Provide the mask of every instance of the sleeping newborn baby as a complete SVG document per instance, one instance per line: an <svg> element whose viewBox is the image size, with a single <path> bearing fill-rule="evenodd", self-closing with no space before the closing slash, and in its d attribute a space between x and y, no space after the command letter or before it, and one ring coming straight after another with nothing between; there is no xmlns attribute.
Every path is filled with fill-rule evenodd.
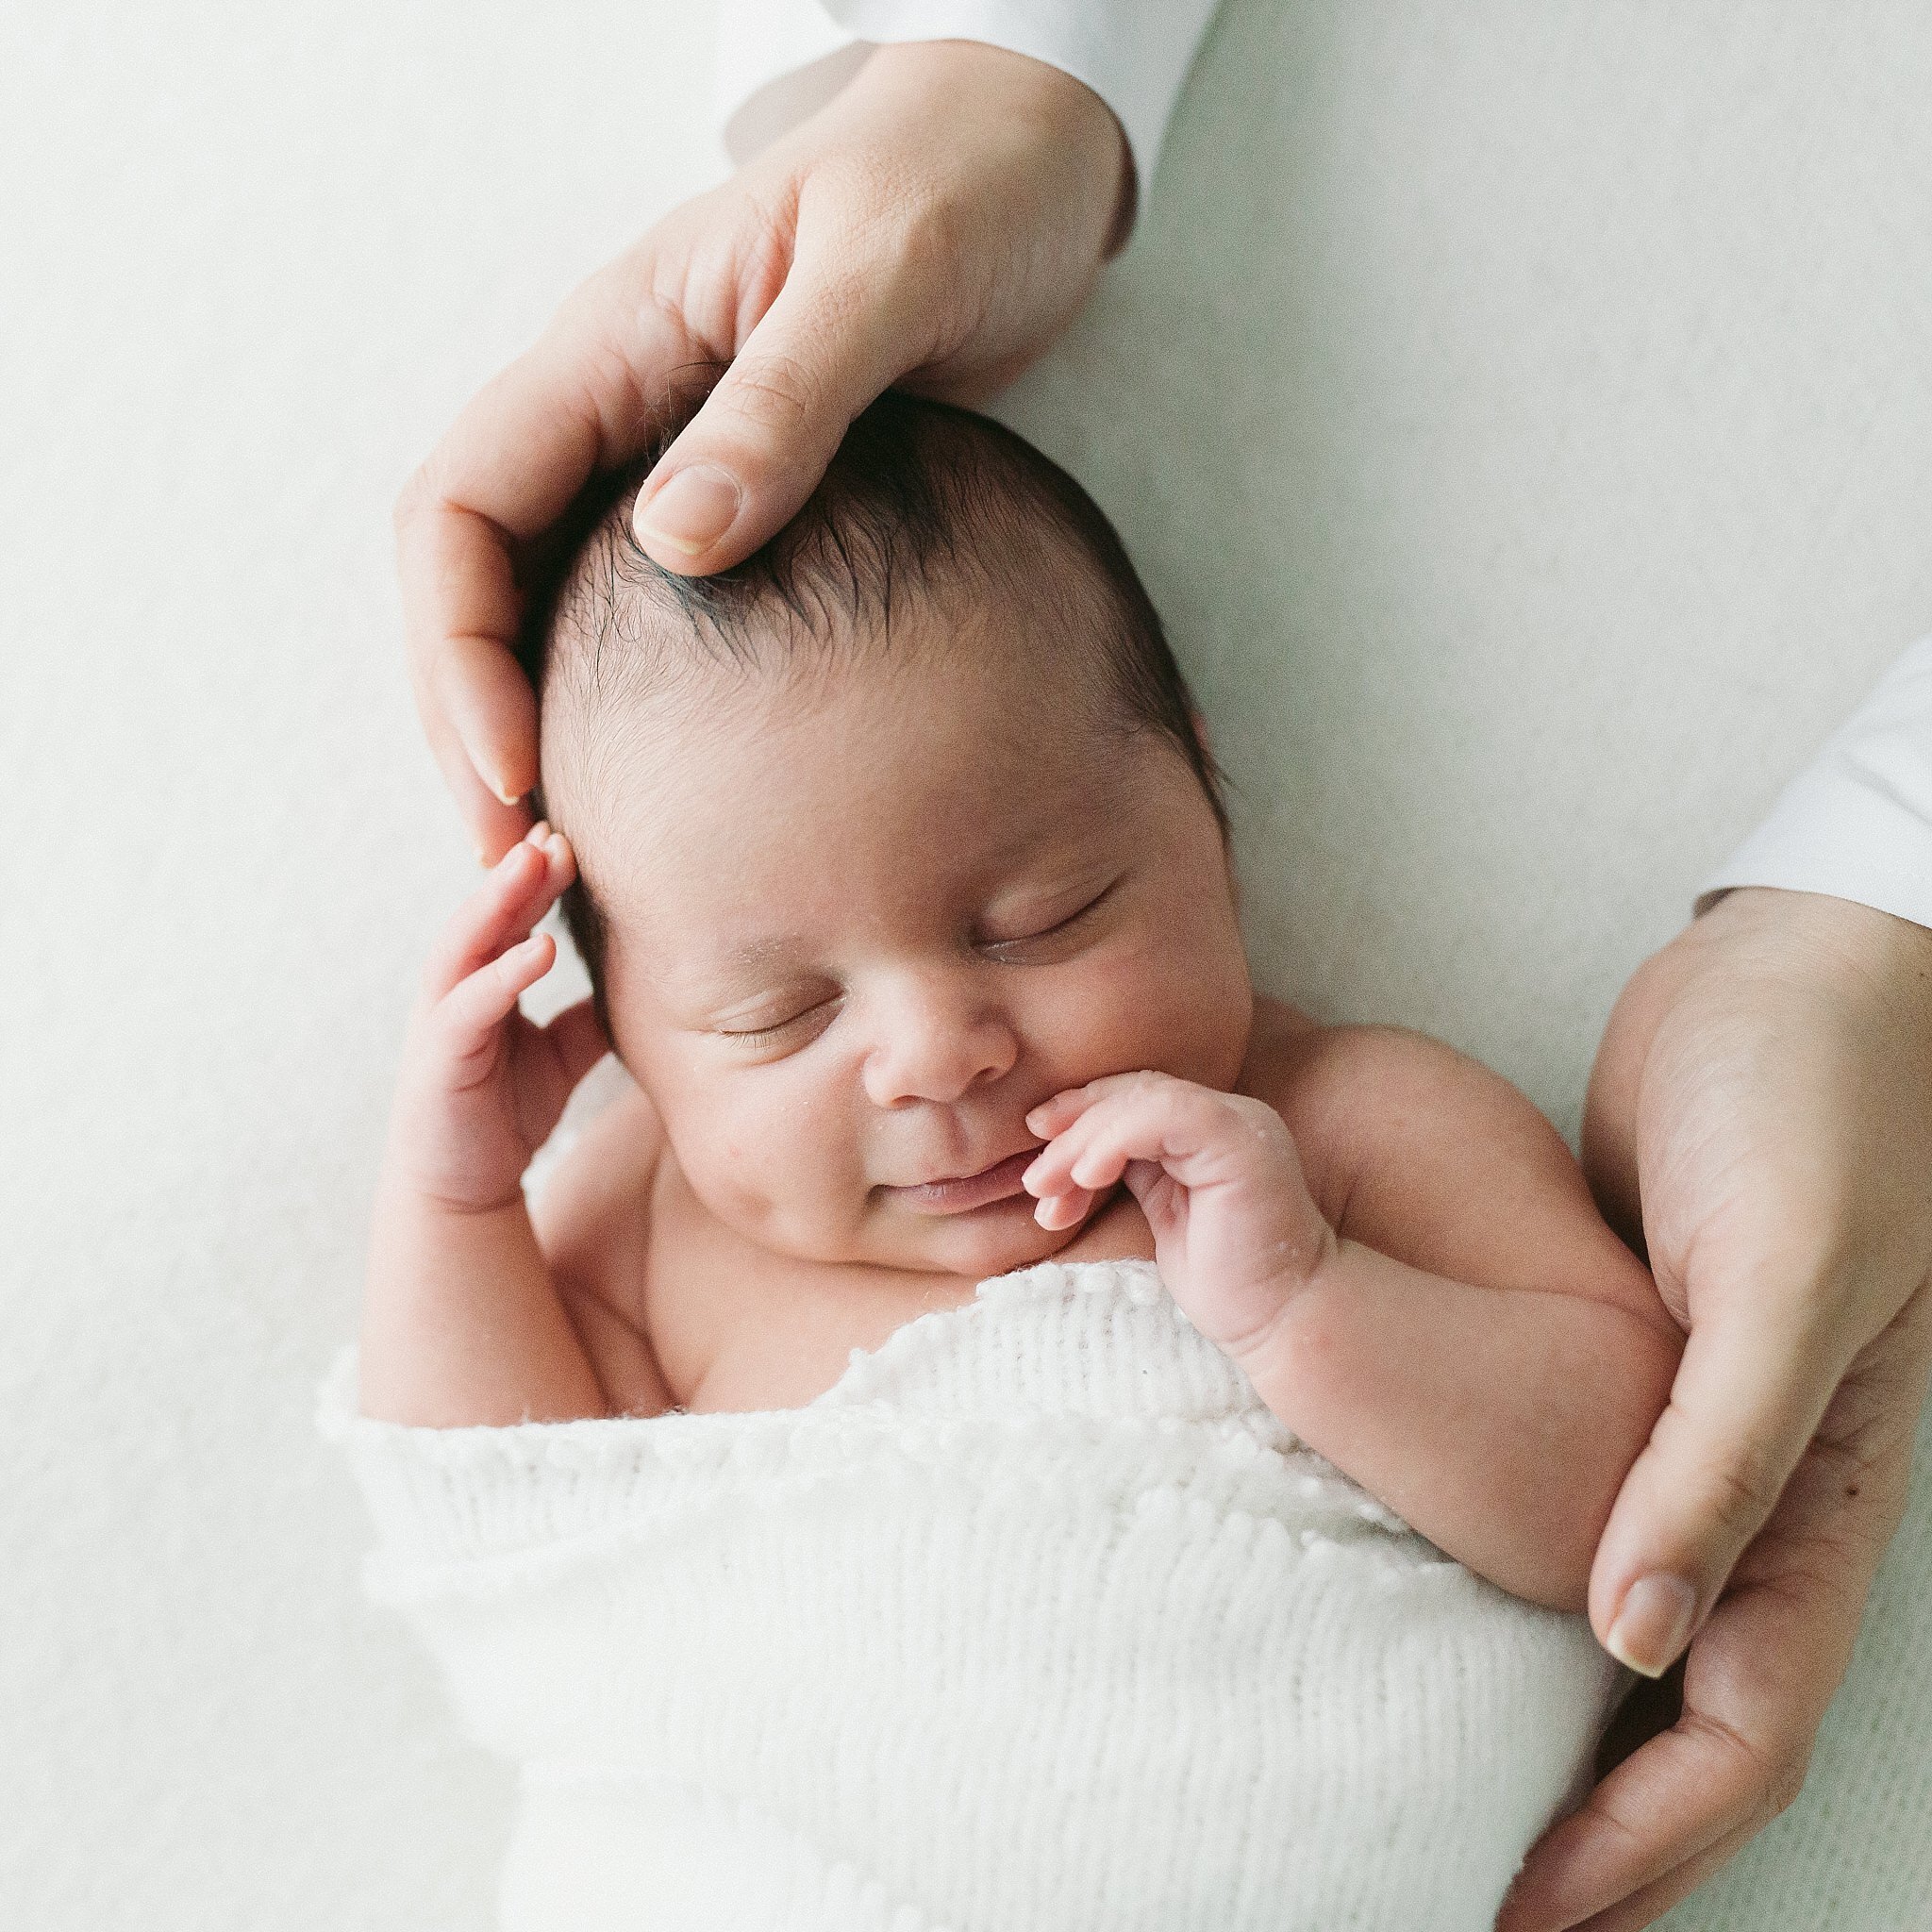
<svg viewBox="0 0 1932 1932"><path fill-rule="evenodd" d="M746 565L711 580L662 574L630 541L626 508L650 458L591 489L530 586L525 641L541 697L541 824L494 869L442 940L412 1022L378 1200L360 1354L338 1364L322 1413L361 1476L382 1537L368 1575L436 1650L472 1733L522 1767L522 1805L502 1893L506 1924L966 1932L1487 1927L1526 1846L1581 1788L1622 1676L1577 1614L1608 1507L1665 1401L1680 1342L1645 1271L1600 1220L1562 1140L1512 1087L1440 1042L1388 1027L1327 1026L1251 992L1218 776L1153 608L1109 525L1075 483L1013 434L967 411L889 394L859 418L802 515ZM525 1208L525 1171L607 1044L629 1077ZM595 994L540 1029L517 1007L556 956L538 922L560 897Z"/></svg>

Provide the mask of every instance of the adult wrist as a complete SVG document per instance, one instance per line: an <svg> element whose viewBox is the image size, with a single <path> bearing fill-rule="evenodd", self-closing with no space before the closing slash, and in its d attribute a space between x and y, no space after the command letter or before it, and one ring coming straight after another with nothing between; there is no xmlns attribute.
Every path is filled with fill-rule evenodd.
<svg viewBox="0 0 1932 1932"><path fill-rule="evenodd" d="M1137 175L1127 137L1112 108L1086 83L1051 63L1012 50L965 39L896 42L875 46L835 102L915 102L954 119L964 101L977 104L1007 130L1029 128L1063 162L1071 157L1076 177L1090 183L1104 224L1103 259L1119 253L1133 226L1137 202Z"/></svg>

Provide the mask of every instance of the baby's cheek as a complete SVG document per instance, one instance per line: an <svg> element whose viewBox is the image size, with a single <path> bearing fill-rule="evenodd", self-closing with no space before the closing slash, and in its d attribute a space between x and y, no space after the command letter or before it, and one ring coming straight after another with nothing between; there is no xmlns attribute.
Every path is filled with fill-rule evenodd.
<svg viewBox="0 0 1932 1932"><path fill-rule="evenodd" d="M831 1261L859 1258L858 1234L866 1213L868 1192L856 1153L836 1111L801 1100L789 1106L733 1112L717 1120L708 1160L713 1211L763 1246L803 1257Z"/></svg>

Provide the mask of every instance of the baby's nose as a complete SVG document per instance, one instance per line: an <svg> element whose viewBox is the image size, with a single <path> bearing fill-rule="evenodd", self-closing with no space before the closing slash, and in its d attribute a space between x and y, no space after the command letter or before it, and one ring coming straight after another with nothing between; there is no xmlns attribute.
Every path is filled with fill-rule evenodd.
<svg viewBox="0 0 1932 1932"><path fill-rule="evenodd" d="M924 995L895 1002L891 1014L883 1016L878 1041L865 1062L864 1078L868 1097L877 1107L890 1108L919 1101L945 1104L956 1101L976 1086L1000 1077L1014 1066L1020 1050L1016 1031L996 1005L929 989Z"/></svg>

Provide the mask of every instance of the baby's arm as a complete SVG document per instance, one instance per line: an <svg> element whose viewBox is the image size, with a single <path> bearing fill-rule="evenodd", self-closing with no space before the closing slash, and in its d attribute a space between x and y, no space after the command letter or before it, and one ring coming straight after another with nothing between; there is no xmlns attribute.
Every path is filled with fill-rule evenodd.
<svg viewBox="0 0 1932 1932"><path fill-rule="evenodd" d="M1521 1595L1570 1610L1584 1608L1592 1557L1621 1484L1666 1404L1683 1341L1644 1268L1598 1215L1578 1165L1550 1123L1507 1080L1440 1041L1391 1028L1321 1028L1296 1041L1265 1083L1307 1159L1312 1190L1339 1236L1332 1259L1308 1286L1261 1369L1270 1386L1260 1391L1307 1441L1458 1559Z"/></svg>
<svg viewBox="0 0 1932 1932"><path fill-rule="evenodd" d="M531 929L570 881L572 860L565 841L541 825L505 856L452 923L427 969L408 1035L391 1127L375 1205L359 1358L361 1412L377 1419L435 1427L604 1416L608 1403L533 1232L520 1181L533 1153L551 1131L571 1091L605 1050L601 1030L586 1003L539 1028L518 1012L518 1000L553 964L555 941Z"/></svg>
<svg viewBox="0 0 1932 1932"><path fill-rule="evenodd" d="M1645 1272L1597 1216L1579 1170L1553 1128L1509 1083L1438 1042L1385 1028L1312 1029L1257 1068L1251 1096L1226 1096L1148 1074L1082 1104L1063 1095L1034 1117L1035 1131L1058 1135L1038 1192L1126 1177L1153 1224L1164 1277L1189 1315L1239 1361L1264 1401L1300 1436L1451 1555L1519 1595L1572 1611L1584 1608L1591 1557L1620 1484L1665 1404L1682 1341Z"/></svg>

